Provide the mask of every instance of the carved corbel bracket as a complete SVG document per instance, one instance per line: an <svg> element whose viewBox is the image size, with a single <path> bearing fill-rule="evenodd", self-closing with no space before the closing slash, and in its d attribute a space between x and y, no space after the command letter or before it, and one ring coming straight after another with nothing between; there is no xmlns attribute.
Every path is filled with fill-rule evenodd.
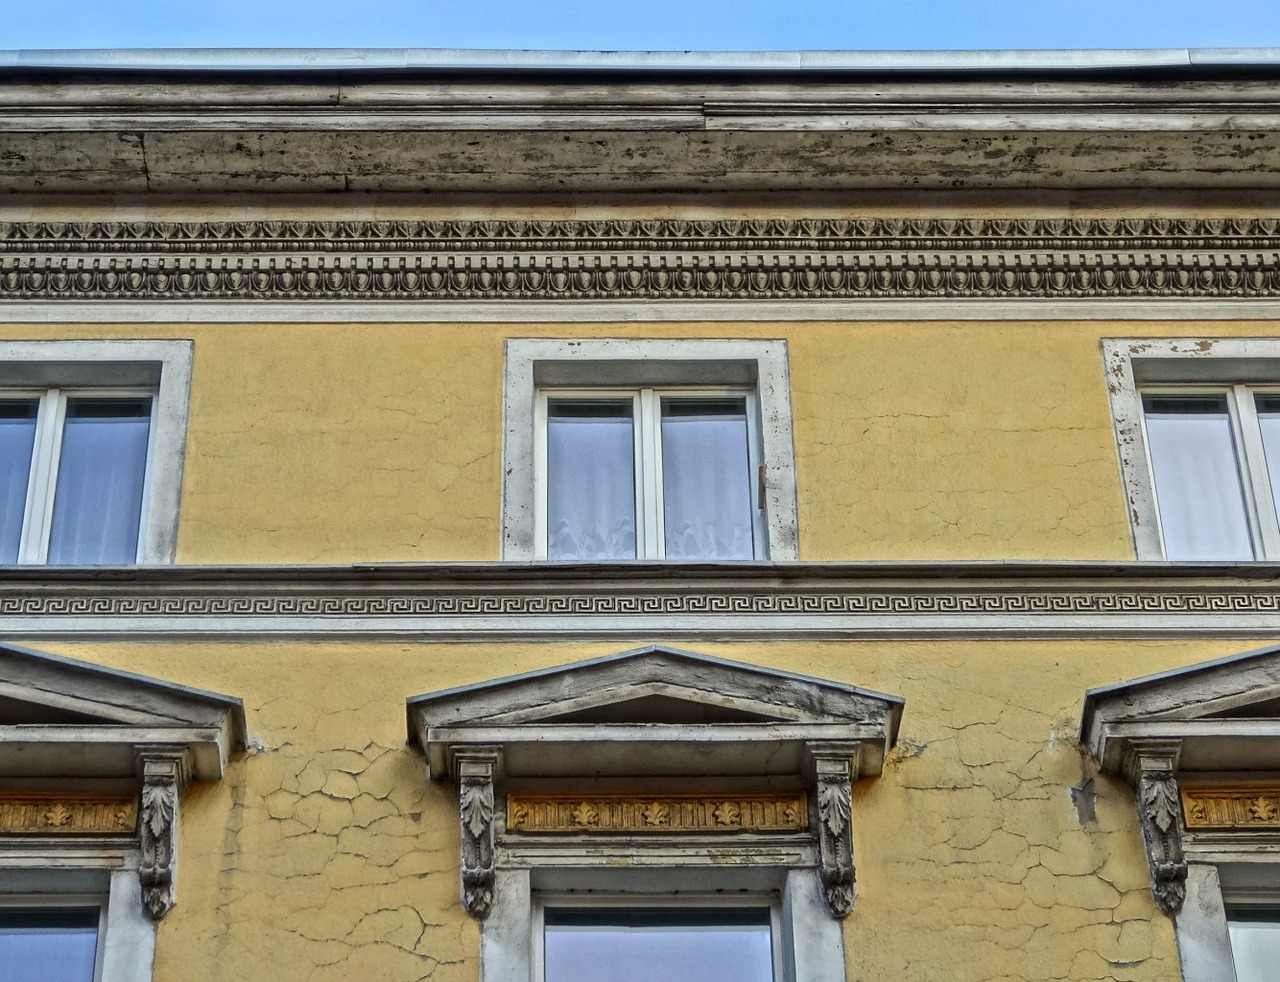
<svg viewBox="0 0 1280 982"><path fill-rule="evenodd" d="M855 894L855 866L853 853L851 783L856 777L856 759L858 743L809 744L813 764L814 798L818 815L819 873L828 907L834 917L842 918L850 914Z"/></svg>
<svg viewBox="0 0 1280 982"><path fill-rule="evenodd" d="M176 900L177 837L180 795L190 779L190 763L187 750L181 746L148 748L139 752L138 757L142 778L139 821L140 853L139 876L144 906L153 919L159 920L171 910Z"/></svg>
<svg viewBox="0 0 1280 982"><path fill-rule="evenodd" d="M464 908L473 918L484 919L490 913L494 899L495 870L494 845L495 777L500 754L499 748L494 746L475 746L457 749L455 757L459 787L459 809L461 833L461 896Z"/></svg>
<svg viewBox="0 0 1280 982"><path fill-rule="evenodd" d="M1182 907L1186 891L1187 866L1182 847L1183 825L1176 773L1181 747L1178 740L1135 740L1127 747L1123 764L1124 772L1135 789L1140 825L1147 854L1152 893L1159 908L1169 916L1175 915Z"/></svg>

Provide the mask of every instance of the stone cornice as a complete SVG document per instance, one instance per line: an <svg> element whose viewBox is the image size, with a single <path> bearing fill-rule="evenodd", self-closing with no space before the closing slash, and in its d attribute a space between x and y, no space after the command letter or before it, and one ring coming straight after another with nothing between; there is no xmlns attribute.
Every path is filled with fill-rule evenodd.
<svg viewBox="0 0 1280 982"><path fill-rule="evenodd" d="M807 219L711 220L642 219L513 221L326 221L0 223L0 294L11 300L356 301L704 300L946 298L1014 299L1273 298L1280 296L1280 218L1238 216L1214 219L1140 218Z"/></svg>
<svg viewBox="0 0 1280 982"><path fill-rule="evenodd" d="M185 567L118 569L5 569L0 572L0 633L11 638L280 638L493 640L612 639L713 639L1005 637L1280 637L1280 569L1273 565L1193 566L1122 564L953 563L949 564L888 564L515 566L502 564L344 567Z"/></svg>

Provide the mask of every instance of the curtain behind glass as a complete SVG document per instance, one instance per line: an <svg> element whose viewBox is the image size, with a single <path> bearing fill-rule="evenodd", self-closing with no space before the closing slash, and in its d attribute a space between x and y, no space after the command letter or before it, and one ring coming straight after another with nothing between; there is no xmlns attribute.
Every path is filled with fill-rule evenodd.
<svg viewBox="0 0 1280 982"><path fill-rule="evenodd" d="M69 398L67 406L58 471L48 555L48 563L75 564L128 564L136 561L150 421L150 399Z"/></svg>
<svg viewBox="0 0 1280 982"><path fill-rule="evenodd" d="M661 425L665 538L667 559L701 559L746 560L754 558L752 482L750 473L745 399L662 398L661 402Z"/></svg>
<svg viewBox="0 0 1280 982"><path fill-rule="evenodd" d="M1263 442L1268 473L1274 504L1280 518L1280 395L1258 395L1255 400Z"/></svg>
<svg viewBox="0 0 1280 982"><path fill-rule="evenodd" d="M15 563L18 558L34 443L39 402L34 399L0 401L0 563Z"/></svg>
<svg viewBox="0 0 1280 982"><path fill-rule="evenodd" d="M636 539L633 400L583 400L548 399L547 432L547 555L550 560L619 560L636 558Z"/></svg>
<svg viewBox="0 0 1280 982"><path fill-rule="evenodd" d="M773 982L770 920L768 909L597 909L547 909L545 916L544 951L545 982L713 982Z"/></svg>
<svg viewBox="0 0 1280 982"><path fill-rule="evenodd" d="M1144 397L1147 437L1167 559L1178 561L1213 560L1248 560L1254 558L1248 528L1241 482L1225 396L1213 395L1164 396L1150 395Z"/></svg>
<svg viewBox="0 0 1280 982"><path fill-rule="evenodd" d="M99 914L98 909L16 908L0 908L0 977L18 982L92 982L94 976Z"/></svg>

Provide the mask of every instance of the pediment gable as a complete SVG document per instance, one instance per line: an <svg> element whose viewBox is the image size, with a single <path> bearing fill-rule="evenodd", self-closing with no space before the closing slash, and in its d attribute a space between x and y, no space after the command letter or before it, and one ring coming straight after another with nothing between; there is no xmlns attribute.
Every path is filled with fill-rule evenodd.
<svg viewBox="0 0 1280 982"><path fill-rule="evenodd" d="M1268 647L1095 689L1086 692L1080 736L1108 772L1118 769L1126 746L1136 739L1182 740L1184 769L1258 769L1280 764L1280 645Z"/></svg>
<svg viewBox="0 0 1280 982"><path fill-rule="evenodd" d="M867 747L864 773L875 773L896 736L902 699L840 683L661 646L650 646L609 656L413 697L407 701L410 736L424 749L438 778L451 770L453 747L487 741L505 746L512 770L538 768L538 757L552 758L556 747L572 748L584 774L620 773L628 766L640 767L645 754L685 773L713 767L746 769L772 749L799 769L807 741L846 740ZM689 761L693 744L699 744L700 763Z"/></svg>
<svg viewBox="0 0 1280 982"><path fill-rule="evenodd" d="M81 772L133 773L133 754L147 745L178 745L190 748L197 777L217 777L229 753L245 745L244 709L239 699L4 643L0 649L0 776L61 776Z"/></svg>

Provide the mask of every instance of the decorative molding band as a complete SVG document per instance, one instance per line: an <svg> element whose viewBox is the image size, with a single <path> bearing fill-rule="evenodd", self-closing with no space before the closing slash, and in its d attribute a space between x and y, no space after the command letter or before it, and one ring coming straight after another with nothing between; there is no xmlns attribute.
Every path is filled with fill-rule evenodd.
<svg viewBox="0 0 1280 982"><path fill-rule="evenodd" d="M730 792L713 795L684 793L616 794L515 793L507 796L506 831L533 834L651 834L765 832L799 832L808 828L808 806L804 793Z"/></svg>
<svg viewBox="0 0 1280 982"><path fill-rule="evenodd" d="M0 634L16 639L197 638L369 638L410 637L454 640L683 638L1026 637L1195 637L1274 638L1280 635L1280 567L1263 563L1196 567L1140 563L730 564L724 565L608 564L572 566L492 563L351 567L286 567L0 568Z"/></svg>
<svg viewBox="0 0 1280 982"><path fill-rule="evenodd" d="M0 223L0 294L11 300L299 300L364 301L881 299L886 298L1270 298L1280 296L1280 218L1246 218L1032 218L893 218L712 220L628 219L521 221L313 221Z"/></svg>
<svg viewBox="0 0 1280 982"><path fill-rule="evenodd" d="M136 795L71 795L54 792L0 793L0 835L132 835L137 828L138 800Z"/></svg>
<svg viewBox="0 0 1280 982"><path fill-rule="evenodd" d="M1182 787L1181 793L1185 826L1188 831L1252 831L1280 829L1280 783Z"/></svg>

